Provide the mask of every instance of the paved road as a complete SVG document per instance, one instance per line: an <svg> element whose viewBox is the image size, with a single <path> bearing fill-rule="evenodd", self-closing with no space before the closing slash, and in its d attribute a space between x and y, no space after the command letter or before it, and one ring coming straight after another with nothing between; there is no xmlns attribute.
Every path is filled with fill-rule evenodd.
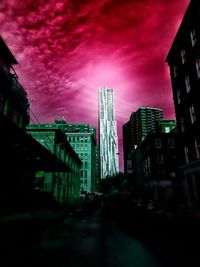
<svg viewBox="0 0 200 267"><path fill-rule="evenodd" d="M69 214L68 218L62 223L42 231L39 236L35 233L30 234L30 238L23 239L23 242L13 243L1 250L2 254L0 261L0 266L49 266L62 267L60 266L75 267L129 267L149 267L196 266L200 265L197 255L190 252L189 258L184 255L187 251L188 244L179 244L185 239L179 240L168 236L165 231L153 234L142 228L137 225L134 231L130 231L130 224L128 229L126 224L117 224L113 219L102 219L101 208L99 210L89 215L73 214ZM186 247L183 251L183 247Z"/></svg>

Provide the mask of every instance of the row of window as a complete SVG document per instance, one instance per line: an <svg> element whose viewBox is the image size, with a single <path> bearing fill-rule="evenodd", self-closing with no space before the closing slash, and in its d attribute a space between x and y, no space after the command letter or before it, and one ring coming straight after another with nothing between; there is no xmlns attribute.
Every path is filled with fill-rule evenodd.
<svg viewBox="0 0 200 267"><path fill-rule="evenodd" d="M79 148L81 149L77 148L75 150L77 153L87 151L89 150L86 148Z"/></svg>
<svg viewBox="0 0 200 267"><path fill-rule="evenodd" d="M85 137L75 136L67 136L68 141L71 142L87 142L91 139L89 137Z"/></svg>
<svg viewBox="0 0 200 267"><path fill-rule="evenodd" d="M188 93L192 90L191 89L190 79L188 75L186 76L185 77L185 83L186 93ZM176 92L177 99L177 103L180 104L181 102L181 93L180 89L177 89Z"/></svg>
<svg viewBox="0 0 200 267"><path fill-rule="evenodd" d="M195 138L194 141L194 146L196 154L196 159L199 159L200 157L200 140L199 138ZM185 162L188 163L190 162L189 153L189 149L188 145L186 145L184 146Z"/></svg>
<svg viewBox="0 0 200 267"><path fill-rule="evenodd" d="M192 29L190 32L190 39L192 47L194 47L197 41L197 38L195 29ZM186 61L186 51L187 50L183 49L181 51L181 61L183 65Z"/></svg>
<svg viewBox="0 0 200 267"><path fill-rule="evenodd" d="M88 144L76 144L76 148L80 148L78 147L82 148L84 147L87 148L88 146Z"/></svg>
<svg viewBox="0 0 200 267"><path fill-rule="evenodd" d="M168 137L167 142L169 148L174 148L175 146L175 142L173 138L169 138ZM156 138L155 141L155 148L162 148L162 142L160 138Z"/></svg>
<svg viewBox="0 0 200 267"><path fill-rule="evenodd" d="M195 64L196 66L196 73L198 80L200 77L200 60L199 56L196 60ZM189 92L191 89L190 80L188 75L186 75L185 78L186 91ZM175 79L178 75L178 69L176 65L174 65L173 68L173 76Z"/></svg>
<svg viewBox="0 0 200 267"><path fill-rule="evenodd" d="M192 29L190 32L190 36L191 46L194 47L197 41L197 38L195 29ZM186 50L183 48L181 51L180 55L181 57L181 63L184 64L185 64L187 56L186 55ZM196 65L197 73L198 78L200 78L200 59L199 57L196 61ZM173 77L176 78L178 74L178 69L177 65L174 65L172 70L173 72Z"/></svg>
<svg viewBox="0 0 200 267"><path fill-rule="evenodd" d="M87 171L81 170L81 178L87 178Z"/></svg>
<svg viewBox="0 0 200 267"><path fill-rule="evenodd" d="M194 105L193 104L189 107L189 111L191 124L194 124L196 121L196 117ZM181 132L184 132L185 130L185 119L186 118L182 117L180 119Z"/></svg>

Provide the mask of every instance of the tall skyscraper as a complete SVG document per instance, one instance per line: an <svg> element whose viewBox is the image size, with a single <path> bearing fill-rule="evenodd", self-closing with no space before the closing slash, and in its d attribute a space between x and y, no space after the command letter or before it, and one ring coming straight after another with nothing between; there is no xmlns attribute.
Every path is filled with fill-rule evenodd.
<svg viewBox="0 0 200 267"><path fill-rule="evenodd" d="M100 177L103 178L110 176L116 175L119 171L118 151L118 147L117 128L115 119L114 100L114 93L113 89L109 89L103 86L99 90L99 131L100 153Z"/></svg>

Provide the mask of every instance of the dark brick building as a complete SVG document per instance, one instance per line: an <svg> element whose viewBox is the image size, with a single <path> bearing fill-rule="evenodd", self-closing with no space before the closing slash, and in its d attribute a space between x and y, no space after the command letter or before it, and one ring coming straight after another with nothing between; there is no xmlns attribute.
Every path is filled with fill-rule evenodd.
<svg viewBox="0 0 200 267"><path fill-rule="evenodd" d="M188 8L169 52L166 60L169 66L170 70L173 94L178 132L181 143L180 150L180 157L182 177L183 195L184 193L185 200L188 205L198 204L200 199L200 25L200 1L196 0L191 0Z"/></svg>

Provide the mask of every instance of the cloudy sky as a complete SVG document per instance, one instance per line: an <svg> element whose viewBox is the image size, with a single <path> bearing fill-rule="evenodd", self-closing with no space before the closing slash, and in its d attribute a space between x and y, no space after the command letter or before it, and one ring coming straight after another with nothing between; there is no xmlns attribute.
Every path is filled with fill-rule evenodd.
<svg viewBox="0 0 200 267"><path fill-rule="evenodd" d="M82 122L97 126L98 102L98 89L101 84L115 89L115 101L116 117L118 125L120 155L122 159L122 126L129 118L131 113L141 106L163 107L165 118L174 118L174 113L169 72L165 59L190 0L0 0L0 34L7 43L19 63L16 69L21 83L27 91L31 109L41 123L52 122L56 119L64 119L68 122Z"/></svg>

